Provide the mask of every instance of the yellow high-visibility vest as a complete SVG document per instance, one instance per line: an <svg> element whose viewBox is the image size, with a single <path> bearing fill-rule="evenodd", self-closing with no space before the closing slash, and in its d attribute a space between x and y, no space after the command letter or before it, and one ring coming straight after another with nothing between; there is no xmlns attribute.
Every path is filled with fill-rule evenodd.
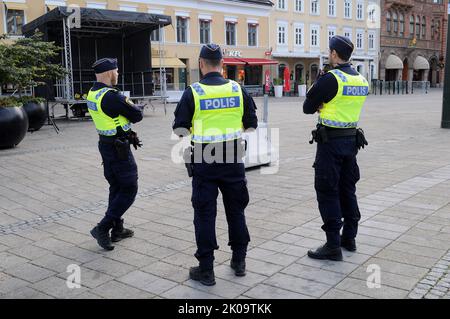
<svg viewBox="0 0 450 319"><path fill-rule="evenodd" d="M337 69L329 71L335 76L338 83L338 91L335 97L330 101L324 104L319 114L319 123L325 126L336 128L355 128L358 126L361 110L369 92L369 86L367 80L361 75L349 75Z"/></svg>
<svg viewBox="0 0 450 319"><path fill-rule="evenodd" d="M229 141L241 138L243 125L242 120L244 109L243 94L240 85L234 81L230 80L227 84L214 86L206 85L197 82L191 85L195 103L195 110L192 122L192 133L191 138L194 143L212 143Z"/></svg>
<svg viewBox="0 0 450 319"><path fill-rule="evenodd" d="M93 120L99 135L108 136L113 136L117 134L117 127L121 127L124 132L131 130L131 124L129 120L125 117L121 115L115 118L110 117L104 113L101 107L101 103L103 98L108 91L114 91L115 89L107 87L99 90L94 91L90 90L88 94L87 101L88 110Z"/></svg>

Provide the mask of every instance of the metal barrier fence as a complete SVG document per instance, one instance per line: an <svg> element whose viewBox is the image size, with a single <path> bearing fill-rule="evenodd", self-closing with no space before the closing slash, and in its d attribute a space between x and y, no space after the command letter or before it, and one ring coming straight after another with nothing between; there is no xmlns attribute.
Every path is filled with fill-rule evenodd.
<svg viewBox="0 0 450 319"><path fill-rule="evenodd" d="M388 95L411 94L427 94L430 88L430 81L392 81L376 80L372 80L371 87L371 93L375 95L379 94L380 95L386 94Z"/></svg>

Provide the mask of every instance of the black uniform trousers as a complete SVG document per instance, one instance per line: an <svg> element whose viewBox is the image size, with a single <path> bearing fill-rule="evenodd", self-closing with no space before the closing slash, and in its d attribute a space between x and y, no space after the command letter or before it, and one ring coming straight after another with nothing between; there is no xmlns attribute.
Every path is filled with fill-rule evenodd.
<svg viewBox="0 0 450 319"><path fill-rule="evenodd" d="M100 141L99 144L99 150L103 161L104 171L104 175L110 186L109 189L109 197L108 206L105 217L101 223L115 221L119 220L122 216L134 202L138 189L138 177L137 166L134 157L130 148L128 148L128 154L127 159L123 160L119 159L115 146L111 143L107 143Z"/></svg>
<svg viewBox="0 0 450 319"><path fill-rule="evenodd" d="M199 260L199 265L202 270L209 270L213 269L214 251L219 248L217 244L215 228L215 224L217 213L217 198L219 189L222 194L228 226L229 244L233 252L232 258L237 261L243 261L246 256L247 248L250 238L245 219L244 211L248 204L249 200L249 196L245 174L245 168L243 163L196 163L193 165L192 196L192 203L194 210L194 221L197 250L194 256Z"/></svg>
<svg viewBox="0 0 450 319"><path fill-rule="evenodd" d="M318 143L315 162L313 166L315 169L315 187L319 208L323 223L322 229L326 232L327 238L327 245L333 248L340 247L340 231L343 225L342 238L347 239L355 239L358 228L358 223L361 217L356 196L356 184L360 178L360 174L356 156L358 152L355 136L330 138L327 143Z"/></svg>

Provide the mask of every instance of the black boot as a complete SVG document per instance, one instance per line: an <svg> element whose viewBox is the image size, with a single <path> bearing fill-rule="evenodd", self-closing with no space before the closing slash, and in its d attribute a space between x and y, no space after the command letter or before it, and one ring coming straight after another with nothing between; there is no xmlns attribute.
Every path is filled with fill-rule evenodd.
<svg viewBox="0 0 450 319"><path fill-rule="evenodd" d="M104 249L110 251L114 249L114 246L112 245L111 238L109 232L112 227L112 224L98 224L97 226L93 228L90 232L92 236L96 239L98 244Z"/></svg>
<svg viewBox="0 0 450 319"><path fill-rule="evenodd" d="M212 270L203 271L198 267L191 267L189 273L190 280L191 279L195 281L198 281L204 285L208 286L212 286L216 284L215 279L214 271Z"/></svg>
<svg viewBox="0 0 450 319"><path fill-rule="evenodd" d="M340 247L334 248L330 248L325 244L314 251L310 250L307 253L310 258L317 259L325 260L342 261L343 259L342 252Z"/></svg>
<svg viewBox="0 0 450 319"><path fill-rule="evenodd" d="M346 239L341 237L341 247L342 247L348 251L353 252L357 251L356 250L356 243L355 239Z"/></svg>
<svg viewBox="0 0 450 319"><path fill-rule="evenodd" d="M134 231L127 229L123 227L124 221L123 219L120 219L115 222L111 232L111 241L113 242L117 242L123 240L121 239L129 238L134 236Z"/></svg>
<svg viewBox="0 0 450 319"><path fill-rule="evenodd" d="M230 265L233 270L235 271L235 275L238 276L245 276L246 274L246 265L245 261L234 261L232 258L230 264Z"/></svg>

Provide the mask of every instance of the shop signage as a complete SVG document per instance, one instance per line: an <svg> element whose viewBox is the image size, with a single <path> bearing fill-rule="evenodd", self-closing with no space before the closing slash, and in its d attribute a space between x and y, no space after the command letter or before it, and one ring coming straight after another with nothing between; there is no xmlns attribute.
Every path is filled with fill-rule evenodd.
<svg viewBox="0 0 450 319"><path fill-rule="evenodd" d="M152 49L152 56L155 57L165 57L167 53L166 50L164 50Z"/></svg>
<svg viewBox="0 0 450 319"><path fill-rule="evenodd" d="M223 49L223 55L229 57L242 57L242 51L234 50Z"/></svg>

